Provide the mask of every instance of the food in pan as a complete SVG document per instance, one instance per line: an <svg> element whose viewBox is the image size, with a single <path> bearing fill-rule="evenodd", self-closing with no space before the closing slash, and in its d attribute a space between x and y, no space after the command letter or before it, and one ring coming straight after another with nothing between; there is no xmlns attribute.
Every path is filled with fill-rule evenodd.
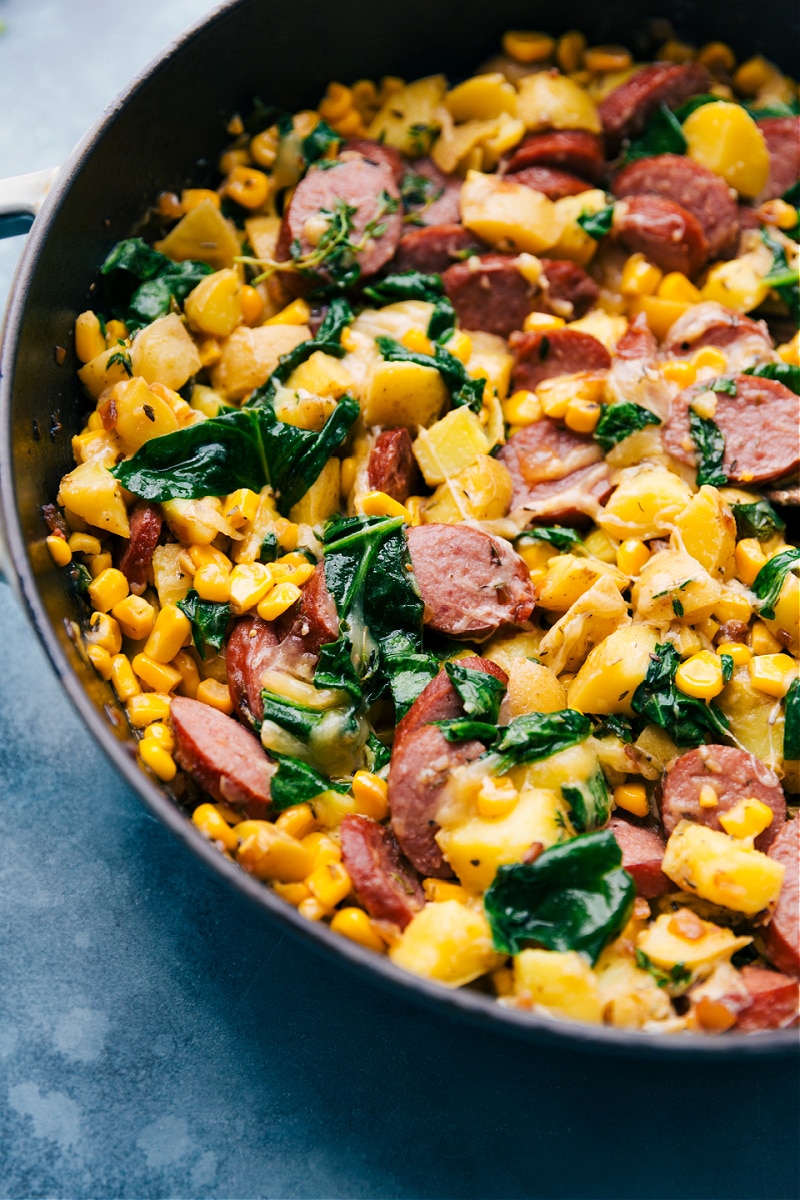
<svg viewBox="0 0 800 1200"><path fill-rule="evenodd" d="M233 118L217 184L160 195L144 235L118 243L105 259L94 301L74 327L80 380L93 405L54 504L45 507L51 553L87 601L81 644L128 712L143 769L171 786L201 832L303 914L429 980L493 992L501 1004L557 1018L661 1032L759 1032L798 1019L798 794L800 790L800 550L790 543L800 464L797 87L762 58L738 64L721 42L695 50L672 40L646 65L619 47L587 47L582 36L510 32L498 57L454 86L443 77L330 85L317 110Z"/></svg>

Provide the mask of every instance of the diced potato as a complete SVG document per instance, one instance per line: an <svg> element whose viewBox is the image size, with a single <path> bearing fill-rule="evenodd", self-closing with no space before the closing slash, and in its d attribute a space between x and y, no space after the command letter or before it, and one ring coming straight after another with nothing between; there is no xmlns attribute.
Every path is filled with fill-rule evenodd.
<svg viewBox="0 0 800 1200"><path fill-rule="evenodd" d="M485 120L498 117L504 112L514 116L516 112L517 96L514 88L501 73L490 73L471 77L448 92L444 98L444 103L456 123L471 120Z"/></svg>
<svg viewBox="0 0 800 1200"><path fill-rule="evenodd" d="M511 812L501 818L474 816L452 826L443 826L435 837L446 859L464 886L477 892L485 891L491 884L500 865L520 861L532 842L540 842L545 847L554 845L561 837L563 812L559 793L540 788L529 788L523 791Z"/></svg>
<svg viewBox="0 0 800 1200"><path fill-rule="evenodd" d="M690 626L704 620L711 614L720 598L721 588L698 561L682 550L665 550L656 553L646 562L631 590L631 599L638 619L664 625L676 620Z"/></svg>
<svg viewBox="0 0 800 1200"><path fill-rule="evenodd" d="M782 864L754 848L744 840L690 821L681 821L671 835L667 844L662 865L663 872L683 890L731 910L751 915L774 908L779 897L785 870Z"/></svg>
<svg viewBox="0 0 800 1200"><path fill-rule="evenodd" d="M699 107L685 119L682 129L687 142L687 156L720 176L742 196L754 198L762 191L768 179L770 167L770 155L764 136L755 121L739 103L719 101Z"/></svg>
<svg viewBox="0 0 800 1200"><path fill-rule="evenodd" d="M480 146L481 162L468 165L488 171L495 169L503 155L512 150L521 140L524 135L525 129L523 123L516 118L502 112L495 122L495 130L482 138Z"/></svg>
<svg viewBox="0 0 800 1200"><path fill-rule="evenodd" d="M96 430L87 430L80 434L73 437L71 444L73 454L76 464L92 462L107 468L114 466L124 454L120 441L114 431L109 431L101 428Z"/></svg>
<svg viewBox="0 0 800 1200"><path fill-rule="evenodd" d="M430 500L426 502L423 517L424 523L458 523L468 518L480 521L497 519L506 515L511 498L513 486L510 474L504 464L484 453L472 464L448 482L438 486Z"/></svg>
<svg viewBox="0 0 800 1200"><path fill-rule="evenodd" d="M604 1021L611 1026L621 1028L641 1028L648 1023L671 1020L674 1016L666 989L660 987L650 973L637 967L629 953L608 953L615 947L608 947L596 965L595 972L600 993Z"/></svg>
<svg viewBox="0 0 800 1200"><path fill-rule="evenodd" d="M645 540L668 534L677 515L686 507L692 496L691 489L681 478L662 466L646 465L626 472L604 509L600 512L597 523L607 533L622 540L630 538Z"/></svg>
<svg viewBox="0 0 800 1200"><path fill-rule="evenodd" d="M281 217L260 215L246 219L244 223L246 236L256 258L267 261L274 260L277 240L280 231Z"/></svg>
<svg viewBox="0 0 800 1200"><path fill-rule="evenodd" d="M785 648L796 657L800 657L800 577L790 572L786 577L778 599L774 605L775 617L770 619L762 618L772 633L776 635L781 634L780 639Z"/></svg>
<svg viewBox="0 0 800 1200"><path fill-rule="evenodd" d="M484 166L483 144L499 135L501 124L501 118L487 120L471 120L459 125L453 125L452 121L446 121L432 151L431 156L436 165L447 174L463 171L468 167L476 168ZM525 129L520 125L520 136Z"/></svg>
<svg viewBox="0 0 800 1200"><path fill-rule="evenodd" d="M178 431L179 423L170 405L151 390L143 378L135 377L115 385L111 397L115 419L115 431L119 438L125 453L131 455L150 439Z"/></svg>
<svg viewBox="0 0 800 1200"><path fill-rule="evenodd" d="M412 158L427 154L441 123L436 111L445 94L447 85L444 75L434 75L414 81L393 92L373 119L368 129L368 137L387 143Z"/></svg>
<svg viewBox="0 0 800 1200"><path fill-rule="evenodd" d="M733 572L733 557L736 539L736 527L732 512L716 488L704 484L686 507L675 519L675 526L686 551L704 567L715 580L729 579Z"/></svg>
<svg viewBox="0 0 800 1200"><path fill-rule="evenodd" d="M98 399L105 389L130 378L130 373L125 364L125 359L130 366L130 356L128 350L124 347L118 345L108 348L80 368L78 375L82 383L92 398ZM115 362L109 361L115 357Z"/></svg>
<svg viewBox="0 0 800 1200"><path fill-rule="evenodd" d="M602 1022L603 1006L597 978L584 958L575 951L551 951L539 949L525 949L514 958L514 991L517 1001L524 1007L542 1008L559 1017L584 1022L598 1023Z"/></svg>
<svg viewBox="0 0 800 1200"><path fill-rule="evenodd" d="M665 730L649 722L633 744L638 757L649 770L641 770L647 779L656 779L661 777L668 763L677 758L680 752L675 743Z"/></svg>
<svg viewBox="0 0 800 1200"><path fill-rule="evenodd" d="M743 254L739 257L712 265L701 289L701 300L713 300L741 313L748 313L763 303L769 295L769 287L762 282L770 267L764 268L763 255L756 252Z"/></svg>
<svg viewBox="0 0 800 1200"><path fill-rule="evenodd" d="M153 576L161 607L185 598L192 585L191 577L183 571L180 561L183 548L174 542L155 547L152 559Z"/></svg>
<svg viewBox="0 0 800 1200"><path fill-rule="evenodd" d="M325 465L317 479L303 496L290 510L290 520L298 524L306 524L313 527L323 523L338 511L340 490L340 459L332 457Z"/></svg>
<svg viewBox="0 0 800 1200"><path fill-rule="evenodd" d="M648 324L655 337L660 341L665 340L674 322L689 309L690 303L685 301L665 299L657 295L646 295L632 298L630 302L631 313L634 317L643 311Z"/></svg>
<svg viewBox="0 0 800 1200"><path fill-rule="evenodd" d="M544 759L513 768L510 772L510 777L517 788L521 791L527 788L551 790L555 795L560 795L562 787L582 782L588 782L596 772L598 767L597 753L589 739L557 752Z"/></svg>
<svg viewBox="0 0 800 1200"><path fill-rule="evenodd" d="M547 574L539 589L537 600L540 607L550 612L566 612L592 587L602 578L607 578L613 582L620 592L627 589L629 584L628 577L615 566L597 559L581 557L573 554L563 554L552 557L547 566Z"/></svg>
<svg viewBox="0 0 800 1200"><path fill-rule="evenodd" d="M176 313L171 313L157 319L138 333L132 343L130 355L134 375L142 376L148 383L159 383L177 391L194 375L200 371L202 365L197 349L182 320Z"/></svg>
<svg viewBox="0 0 800 1200"><path fill-rule="evenodd" d="M508 670L509 679L507 695L510 715L512 717L532 712L553 712L560 711L567 707L566 691L565 687L550 668L527 658L513 659Z"/></svg>
<svg viewBox="0 0 800 1200"><path fill-rule="evenodd" d="M324 397L302 389L297 391L279 385L276 394L274 410L279 419L287 423L303 429L319 432L336 406L336 400L330 397Z"/></svg>
<svg viewBox="0 0 800 1200"><path fill-rule="evenodd" d="M107 469L95 462L84 462L62 478L56 501L97 529L126 538L131 537L127 512L120 485Z"/></svg>
<svg viewBox="0 0 800 1200"><path fill-rule="evenodd" d="M392 427L404 426L413 430L420 426L426 426L436 419L448 401L449 394L439 370L411 362L390 362L381 360L375 366L363 395L362 411L365 422L369 425Z"/></svg>
<svg viewBox="0 0 800 1200"><path fill-rule="evenodd" d="M500 400L506 399L509 391L513 358L509 352L506 340L495 335L480 331L470 331L469 336L472 346L472 351L467 363L467 371L473 375L480 371L484 372L490 385L495 389Z"/></svg>
<svg viewBox="0 0 800 1200"><path fill-rule="evenodd" d="M233 223L225 219L211 199L204 199L200 204L190 210L161 241L155 244L156 249L177 262L188 260L205 262L216 269L229 268L234 265L234 259L240 252L240 242Z"/></svg>
<svg viewBox="0 0 800 1200"><path fill-rule="evenodd" d="M331 397L338 400L352 385L352 378L347 370L338 359L321 351L315 351L307 360L294 370L287 381L286 386L291 389L302 388L321 397Z"/></svg>
<svg viewBox="0 0 800 1200"><path fill-rule="evenodd" d="M568 259L581 265L587 264L596 252L598 245L597 240L584 231L576 221L580 215L597 213L607 205L606 193L601 189L592 189L587 186L587 191L573 196L566 196L554 202L556 225L556 237L550 252L551 257L559 259Z"/></svg>
<svg viewBox="0 0 800 1200"><path fill-rule="evenodd" d="M184 310L192 328L214 337L227 337L242 320L239 274L233 269L225 268L203 278L189 294L184 302Z"/></svg>
<svg viewBox="0 0 800 1200"><path fill-rule="evenodd" d="M475 462L479 455L486 455L490 447L478 416L465 406L452 410L428 429L421 429L413 445L414 454L427 484L431 486L444 482Z"/></svg>
<svg viewBox="0 0 800 1200"><path fill-rule="evenodd" d="M177 540L186 545L209 545L221 533L228 537L239 538L238 533L222 514L222 501L215 497L204 497L195 500L177 499L162 502L162 511L171 531Z"/></svg>
<svg viewBox="0 0 800 1200"><path fill-rule="evenodd" d="M482 646L482 656L487 658L494 662L510 675L513 665L520 660L527 660L538 656L538 648L542 635L541 631L535 628L521 633L495 635L491 640Z"/></svg>
<svg viewBox="0 0 800 1200"><path fill-rule="evenodd" d="M732 954L752 941L750 937L737 937L728 929L702 919L689 910L684 909L674 913L663 913L647 928L638 935L637 946L654 965L666 971L681 965L690 970L695 978L707 976L719 962L729 960ZM690 932L696 936L690 938L684 935Z"/></svg>
<svg viewBox="0 0 800 1200"><path fill-rule="evenodd" d="M603 575L588 589L548 631L542 640L539 653L542 661L558 675L563 671L577 671L592 648L618 628L631 622L626 603L622 598L618 584L608 575Z"/></svg>
<svg viewBox="0 0 800 1200"><path fill-rule="evenodd" d="M552 129L579 129L597 133L602 132L602 127L596 106L585 89L567 76L543 71L525 76L520 82L516 113L528 130L534 131Z"/></svg>
<svg viewBox="0 0 800 1200"><path fill-rule="evenodd" d="M207 418L212 418L217 416L223 401L221 396L211 388L204 385L195 384L192 390L190 407Z"/></svg>
<svg viewBox="0 0 800 1200"><path fill-rule="evenodd" d="M634 624L616 630L590 652L584 664L567 689L569 706L587 713L602 714L617 713L634 716L631 701L636 688L644 679L651 662L651 657L659 640L656 631L648 625Z"/></svg>
<svg viewBox="0 0 800 1200"><path fill-rule="evenodd" d="M211 370L211 381L214 389L229 401L238 401L243 399L254 389L262 385L277 366L280 356L288 353L298 345L311 337L310 329L304 325L267 325L255 328L238 327L225 342L221 359Z"/></svg>
<svg viewBox="0 0 800 1200"><path fill-rule="evenodd" d="M460 987L496 968L504 959L494 951L488 920L481 911L470 908L453 899L429 904L415 915L388 954L395 964L424 978L432 979L450 987Z"/></svg>
<svg viewBox="0 0 800 1200"><path fill-rule="evenodd" d="M503 178L469 170L461 194L462 223L494 247L504 251L525 251L536 255L554 245L558 230L554 204L543 194L514 181L512 177Z"/></svg>
<svg viewBox="0 0 800 1200"><path fill-rule="evenodd" d="M753 687L746 665L735 671L733 676L715 702L729 720L731 734L742 747L750 752L772 769L780 773L783 756L784 720L783 706L779 700Z"/></svg>
<svg viewBox="0 0 800 1200"><path fill-rule="evenodd" d="M589 334L602 343L612 355L615 351L617 344L628 328L629 323L626 317L619 314L606 312L597 307L580 319L570 322L568 328Z"/></svg>

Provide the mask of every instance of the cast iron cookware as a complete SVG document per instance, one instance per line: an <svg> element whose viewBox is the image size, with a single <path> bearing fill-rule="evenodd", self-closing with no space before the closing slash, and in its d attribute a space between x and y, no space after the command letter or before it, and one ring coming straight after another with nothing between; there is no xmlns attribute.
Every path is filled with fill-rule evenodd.
<svg viewBox="0 0 800 1200"><path fill-rule="evenodd" d="M785 56L800 45L800 12L792 0L771 0L755 7L749 0L731 0L724 6L678 0L607 0L591 5L561 0L491 0L405 0L391 5L370 0L341 0L333 7L314 0L239 0L220 6L163 53L131 86L90 131L59 175L33 225L18 271L4 325L0 355L0 527L4 527L10 576L62 682L93 735L146 806L209 867L296 936L369 978L441 1013L529 1039L628 1054L738 1057L792 1052L798 1046L797 1030L742 1036L672 1038L554 1021L501 1007L491 998L471 990L450 991L412 976L318 924L313 924L222 855L195 828L167 791L139 770L122 709L82 656L74 635L81 610L45 548L41 505L55 497L61 475L73 466L69 439L82 427L87 404L75 376L72 330L76 315L89 305L99 266L114 243L132 233L159 192L213 178L213 164L228 140L224 126L235 111L246 113L256 97L291 111L315 105L329 81L398 74L410 79L441 70L457 81L495 51L507 28L535 28L558 34L573 27L583 30L591 43L619 42L637 50L636 34L653 17L671 19L680 35L698 44L717 38L730 43L740 58L762 52L796 76L798 67ZM0 229L4 213L18 217L33 206L23 198L16 207L0 194Z"/></svg>

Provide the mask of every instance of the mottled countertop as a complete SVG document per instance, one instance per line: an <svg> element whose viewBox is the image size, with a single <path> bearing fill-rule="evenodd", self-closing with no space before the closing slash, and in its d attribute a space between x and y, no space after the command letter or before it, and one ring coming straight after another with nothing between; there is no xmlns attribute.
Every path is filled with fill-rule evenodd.
<svg viewBox="0 0 800 1200"><path fill-rule="evenodd" d="M450 1023L384 993L296 945L209 876L145 811L92 742L62 691L7 584L0 588L0 1198L267 1197L702 1197L777 1200L797 1194L800 1097L797 1061L700 1064L636 1061L539 1048ZM140 0L127 7L94 0L0 0L0 176L56 165L137 69L208 8L201 0ZM0 243L0 305L7 294L21 239Z"/></svg>

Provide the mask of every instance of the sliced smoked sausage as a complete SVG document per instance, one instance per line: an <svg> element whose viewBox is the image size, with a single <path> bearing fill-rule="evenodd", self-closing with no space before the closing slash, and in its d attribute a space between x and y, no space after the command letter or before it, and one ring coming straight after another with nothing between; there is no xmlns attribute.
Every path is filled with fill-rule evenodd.
<svg viewBox="0 0 800 1200"><path fill-rule="evenodd" d="M319 241L320 228L330 225L331 217L343 203L356 210L347 219L350 225L346 239L356 248L350 254L351 260L359 266L362 278L373 275L392 258L401 235L403 222L399 191L391 170L384 162L374 163L356 154L333 162L325 168L313 165L295 189L283 220L276 253L282 260L289 259L290 247L297 246L301 257L311 255ZM330 278L323 259L312 271L321 279Z"/></svg>
<svg viewBox="0 0 800 1200"><path fill-rule="evenodd" d="M771 970L753 965L746 965L741 970L741 977L749 997L749 1004L738 1014L737 1027L740 1032L748 1033L790 1027L798 1018L798 981Z"/></svg>
<svg viewBox="0 0 800 1200"><path fill-rule="evenodd" d="M267 756L259 740L237 721L209 705L184 697L176 696L171 700L170 717L175 739L175 757L178 764L194 778L198 785L218 802L228 804L254 818L263 817L270 806L270 780L277 767Z"/></svg>
<svg viewBox="0 0 800 1200"><path fill-rule="evenodd" d="M574 433L548 418L542 418L513 435L496 455L510 472L513 484L511 511L526 510L532 520L569 521L591 512L608 497L611 490L610 473L599 446L591 437Z"/></svg>
<svg viewBox="0 0 800 1200"><path fill-rule="evenodd" d="M403 182L412 184L411 189L404 187L404 201L410 220L419 225L432 226L459 223L461 219L460 208L460 194L463 180L457 176L444 174L430 158L422 158L414 161L407 169ZM413 189L414 176L419 176L433 186L420 189ZM424 200L419 203L408 198L410 192L416 191L424 192Z"/></svg>
<svg viewBox="0 0 800 1200"><path fill-rule="evenodd" d="M631 874L636 885L637 893L647 900L674 890L674 885L662 871L662 866L665 844L655 831L634 824L621 817L615 816L610 821L608 827L613 834L622 852L622 867Z"/></svg>
<svg viewBox="0 0 800 1200"><path fill-rule="evenodd" d="M461 224L447 224L427 226L407 232L401 237L392 265L392 270L400 272L415 270L427 274L442 274L455 263L463 260L471 255L482 253L488 248L483 241Z"/></svg>
<svg viewBox="0 0 800 1200"><path fill-rule="evenodd" d="M413 454L411 437L405 426L395 429L385 430L378 435L370 452L367 469L369 486L373 490L381 491L402 503L418 491L421 483L420 472Z"/></svg>
<svg viewBox="0 0 800 1200"><path fill-rule="evenodd" d="M665 154L633 161L614 178L613 193L619 197L650 194L661 196L681 206L695 216L702 227L708 246L708 255L712 258L718 257L726 247L735 246L740 226L738 208L735 195L720 176L685 156L673 154Z"/></svg>
<svg viewBox="0 0 800 1200"><path fill-rule="evenodd" d="M453 770L477 758L485 749L480 741L450 743L432 722L456 718L463 715L462 704L443 667L439 673L423 691L397 727L388 776L388 795L392 830L404 854L422 875L449 878L452 874L435 839L438 828L436 814L441 801L443 787ZM506 674L492 662L477 657L460 660L461 666L491 674L506 684Z"/></svg>
<svg viewBox="0 0 800 1200"><path fill-rule="evenodd" d="M663 62L647 66L636 72L607 95L600 104L599 113L610 151L615 152L623 139L637 136L643 132L650 119L661 105L674 109L694 95L707 91L712 80L705 67L695 62L676 64Z"/></svg>
<svg viewBox="0 0 800 1200"><path fill-rule="evenodd" d="M516 256L493 253L451 265L442 276L445 290L455 309L462 327L471 330L482 330L504 337L522 329L525 318L531 311L551 312L562 317L577 318L585 314L597 298L600 289L579 265L563 260L541 259L542 273L536 283L531 283L520 270Z"/></svg>
<svg viewBox="0 0 800 1200"><path fill-rule="evenodd" d="M782 197L800 177L800 116L768 118L756 122L766 142L770 157L770 170L767 184L758 199L759 202Z"/></svg>
<svg viewBox="0 0 800 1200"><path fill-rule="evenodd" d="M247 615L238 619L228 638L225 653L228 683L235 710L240 719L247 724L259 723L263 715L262 686L261 680L265 671L274 665L276 649L281 641L272 624L254 615Z"/></svg>
<svg viewBox="0 0 800 1200"><path fill-rule="evenodd" d="M786 801L779 778L752 754L734 747L710 744L688 751L675 760L664 776L661 786L661 814L666 834L671 834L681 819L687 819L717 830L722 829L719 818L741 800L754 796L773 811L772 823L756 838L756 848L766 851L786 821ZM704 807L701 802L704 795L709 797L708 788L718 797L716 807Z"/></svg>
<svg viewBox="0 0 800 1200"><path fill-rule="evenodd" d="M800 397L778 381L749 375L734 376L736 394L717 393L714 421L724 436L723 471L731 482L758 484L782 477L800 467ZM676 459L691 466L696 465L696 455L690 432L690 408L697 396L705 390L704 385L697 385L683 391L670 402L669 416L662 432L665 449Z"/></svg>
<svg viewBox="0 0 800 1200"><path fill-rule="evenodd" d="M612 229L613 235L630 251L640 253L665 272L679 272L687 276L695 275L708 257L709 246L702 227L696 216L678 203L660 196L647 194L631 196L615 204Z"/></svg>
<svg viewBox="0 0 800 1200"><path fill-rule="evenodd" d="M398 150L390 145L367 138L353 137L346 140L340 148L340 153L344 151L357 153L369 161L378 164L383 164L390 170L397 184L401 183L406 168L402 156Z"/></svg>
<svg viewBox="0 0 800 1200"><path fill-rule="evenodd" d="M512 373L512 388L533 391L540 382L552 377L584 371L606 370L610 367L611 358L604 345L591 335L578 330L561 328L545 333L535 331L513 333L510 339L510 346L515 357Z"/></svg>
<svg viewBox="0 0 800 1200"><path fill-rule="evenodd" d="M514 181L541 193L554 201L567 196L581 194L588 190L589 186L585 180L572 173L551 166L537 165L524 168L514 173Z"/></svg>
<svg viewBox="0 0 800 1200"><path fill-rule="evenodd" d="M689 308L671 327L664 345L664 354L669 357L690 355L704 346L713 346L726 352L728 370L736 374L757 364L776 360L777 356L773 349L767 325L727 308L715 301L705 301Z"/></svg>
<svg viewBox="0 0 800 1200"><path fill-rule="evenodd" d="M321 646L337 640L339 633L339 621L335 603L327 587L325 579L324 566L320 563L304 586L299 604L299 612L292 631L302 639L310 653L317 654Z"/></svg>
<svg viewBox="0 0 800 1200"><path fill-rule="evenodd" d="M448 636L474 641L485 640L503 626L524 626L533 612L535 594L527 566L505 539L494 537L478 529L463 525L430 524L409 528L407 538L414 572L425 607L424 621L427 626Z"/></svg>
<svg viewBox="0 0 800 1200"><path fill-rule="evenodd" d="M130 518L130 537L119 560L119 570L126 576L132 593L140 595L144 592L153 555L161 534L163 521L160 510L152 504L141 500L135 505Z"/></svg>
<svg viewBox="0 0 800 1200"><path fill-rule="evenodd" d="M581 130L551 131L527 135L510 156L505 169L507 173L517 173L533 166L546 166L558 168L596 184L602 179L605 168L602 136ZM589 186L585 183L583 191Z"/></svg>
<svg viewBox="0 0 800 1200"><path fill-rule="evenodd" d="M800 977L800 817L796 816L784 825L768 851L770 857L785 867L783 883L776 908L764 935L768 958L779 970L796 978Z"/></svg>
<svg viewBox="0 0 800 1200"><path fill-rule="evenodd" d="M362 815L347 815L340 825L342 861L350 877L358 900L372 918L389 922L403 929L425 904L424 892L412 867L404 859L392 830Z"/></svg>

